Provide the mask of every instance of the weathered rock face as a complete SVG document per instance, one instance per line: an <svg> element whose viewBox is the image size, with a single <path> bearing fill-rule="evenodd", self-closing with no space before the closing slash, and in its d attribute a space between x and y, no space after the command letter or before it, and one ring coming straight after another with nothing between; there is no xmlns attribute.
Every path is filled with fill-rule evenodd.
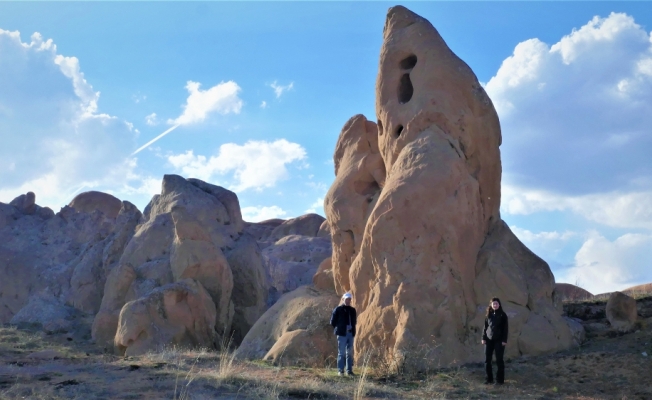
<svg viewBox="0 0 652 400"><path fill-rule="evenodd" d="M332 257L327 257L329 258L324 259L319 266L317 271L313 277L313 286L318 290L335 293L334 278L332 268Z"/></svg>
<svg viewBox="0 0 652 400"><path fill-rule="evenodd" d="M77 195L69 204L69 206L80 212L90 213L96 210L101 211L107 218L116 218L122 206L122 202L118 198L106 193L95 191L88 191Z"/></svg>
<svg viewBox="0 0 652 400"><path fill-rule="evenodd" d="M66 304L85 312L94 313L99 309L105 278L115 266L141 215L132 203L122 202L117 216L111 218L99 211L79 212L70 207L65 207L55 215L50 209L37 206L32 192L17 198L8 205L0 202L0 276L6 277L0 281L0 322L7 323L20 312L19 320L30 320L34 306L21 312L22 308L46 298L48 310L64 310ZM47 318L48 313L32 316L48 330L52 320ZM33 297L35 302L30 302Z"/></svg>
<svg viewBox="0 0 652 400"><path fill-rule="evenodd" d="M303 286L282 296L256 323L245 337L237 352L238 358L253 359L266 359L281 364L287 363L295 365L300 364L314 366L323 366L334 361L337 354L336 342L332 328L329 323L331 312L338 302L338 296L330 292L323 292L308 286Z"/></svg>
<svg viewBox="0 0 652 400"><path fill-rule="evenodd" d="M280 219L270 219L272 220L267 220L256 223L251 223L245 222L245 232L251 235L257 242L261 250L275 243L275 241L270 238L271 233L273 232L275 228L282 224L286 220Z"/></svg>
<svg viewBox="0 0 652 400"><path fill-rule="evenodd" d="M501 140L499 120L491 102L469 67L453 53L428 21L400 6L389 9L387 17L376 88L377 136L374 124L359 116L352 117L343 128L334 156L336 179L325 200L325 208L333 239L332 267L337 293L351 289L359 315L356 348L358 355L372 349L398 358L433 340L437 346L435 353L442 365L482 360L480 341L484 310L491 297L499 296L511 322L507 355L540 354L572 346L573 336L567 322L561 316L561 305L554 292L554 278L547 264L527 249L499 218L501 168L499 147Z"/></svg>
<svg viewBox="0 0 652 400"><path fill-rule="evenodd" d="M271 306L280 296L304 285L312 284L312 279L322 261L331 255L332 249L330 239L321 237L312 237L296 235L291 235L283 238L262 251L265 262L270 284L270 291L268 299Z"/></svg>
<svg viewBox="0 0 652 400"><path fill-rule="evenodd" d="M132 355L139 355L151 351L159 350L166 346L176 345L184 347L196 347L213 348L215 339L216 309L209 293L204 289L200 283L192 279L183 279L174 283L163 286L152 291L144 297L126 304L122 309L120 313L117 332L115 336L115 345L119 354Z"/></svg>
<svg viewBox="0 0 652 400"><path fill-rule="evenodd" d="M341 294L350 289L349 274L350 265L359 252L367 219L377 200L381 188L385 182L385 167L378 148L378 131L375 123L368 121L363 115L356 115L347 122L342 130L336 146L334 158L336 178L325 198L324 206L331 232L333 251L333 263L339 267L334 272L336 291Z"/></svg>
<svg viewBox="0 0 652 400"><path fill-rule="evenodd" d="M633 329L637 320L637 305L635 299L634 299L619 291L611 293L606 305L606 315L609 322L614 329L623 332L628 332Z"/></svg>
<svg viewBox="0 0 652 400"><path fill-rule="evenodd" d="M276 241L284 237L292 235L298 235L312 237L317 236L321 226L326 219L318 214L310 213L285 221L279 225L271 232L270 237L272 240Z"/></svg>
<svg viewBox="0 0 652 400"><path fill-rule="evenodd" d="M183 344L204 343L205 333L192 331L192 325L151 316L146 319L151 326L128 326L136 319L129 317L119 329L118 318L132 301L138 302L140 309L131 313L149 314L153 306L144 306L158 302L151 295L161 288L190 279L202 288L198 291L208 293L215 314L211 316L213 335L232 334L237 344L266 308L268 284L260 251L254 239L245 232L237 197L231 191L194 179L186 179L173 175L165 175L161 194L155 196L147 207L141 221L119 260L120 265L107 279L101 306L93 324L92 337L99 343L110 345L115 342L119 350L128 352L129 340L135 341L140 332L157 331L168 332L154 339L150 333L146 333L148 339L135 346L133 352L139 352L141 348L151 348L172 340L167 344ZM167 334L184 325L186 330L181 339ZM211 311L202 302L188 302L186 306L201 305L200 314Z"/></svg>

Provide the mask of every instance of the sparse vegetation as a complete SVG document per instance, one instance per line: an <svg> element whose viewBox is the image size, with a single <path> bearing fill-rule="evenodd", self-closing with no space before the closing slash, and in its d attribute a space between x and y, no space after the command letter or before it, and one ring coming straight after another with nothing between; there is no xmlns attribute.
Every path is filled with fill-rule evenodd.
<svg viewBox="0 0 652 400"><path fill-rule="evenodd" d="M120 357L105 353L88 341L72 339L64 334L45 335L32 330L0 327L0 399L39 399L150 398L195 399L217 398L232 399L375 399L441 399L452 398L475 399L512 399L535 398L560 399L639 399L652 398L652 392L645 378L652 375L652 317L641 320L638 332L617 336L596 336L580 347L552 355L507 360L506 384L502 386L483 385L484 371L482 363L446 368L440 368L436 355L437 343L431 343L414 350L382 357L378 348L359 357L356 377L338 376L335 368L284 366L263 361L243 361L236 358L230 340L223 342L218 351L192 350L172 347L137 357ZM32 359L30 353L54 349L63 356L55 359ZM420 372L410 366L429 357L428 369Z"/></svg>

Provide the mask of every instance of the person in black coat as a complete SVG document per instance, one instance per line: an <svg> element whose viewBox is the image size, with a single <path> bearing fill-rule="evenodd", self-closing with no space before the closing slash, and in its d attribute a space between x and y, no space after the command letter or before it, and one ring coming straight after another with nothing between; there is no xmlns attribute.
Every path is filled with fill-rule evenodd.
<svg viewBox="0 0 652 400"><path fill-rule="evenodd" d="M330 323L334 328L334 332L337 337L338 345L338 357L337 361L338 367L338 374L341 375L344 373L345 361L346 360L347 375L353 376L353 364L354 360L353 347L353 343L356 331L357 316L355 308L350 305L352 300L352 295L347 292L342 297L343 304L340 305L333 310Z"/></svg>
<svg viewBox="0 0 652 400"><path fill-rule="evenodd" d="M494 383L492 367L492 357L495 350L496 355L496 362L498 369L495 383L500 385L504 383L504 362L503 357L508 335L508 319L506 314L503 310L499 298L492 298L489 307L487 308L482 337L482 344L485 345L485 363L486 377L485 384L489 384Z"/></svg>

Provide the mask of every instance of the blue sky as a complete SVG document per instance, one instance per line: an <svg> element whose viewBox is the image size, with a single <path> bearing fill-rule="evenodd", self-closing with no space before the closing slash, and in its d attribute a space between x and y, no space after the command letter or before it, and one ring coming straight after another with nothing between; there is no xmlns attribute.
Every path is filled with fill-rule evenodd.
<svg viewBox="0 0 652 400"><path fill-rule="evenodd" d="M0 201L5 202L26 191L35 191L38 203L57 210L81 190L107 191L142 208L159 189L162 175L169 172L202 179L236 190L248 220L297 216L311 209L322 214L321 202L333 179L332 153L340 130L349 117L361 113L374 120L374 90L385 12L394 3L376 2L243 2L141 2L36 3L0 2ZM495 103L503 128L503 218L532 250L549 262L558 280L575 283L595 293L652 281L652 40L652 2L418 2L402 4L431 21L454 51L471 66ZM136 154L143 145L176 125L176 129Z"/></svg>

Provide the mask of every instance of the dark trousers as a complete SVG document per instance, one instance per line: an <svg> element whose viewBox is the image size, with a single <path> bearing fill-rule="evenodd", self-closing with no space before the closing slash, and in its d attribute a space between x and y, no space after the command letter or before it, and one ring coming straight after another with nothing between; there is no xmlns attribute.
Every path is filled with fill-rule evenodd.
<svg viewBox="0 0 652 400"><path fill-rule="evenodd" d="M504 362L503 357L505 348L500 340L487 340L485 346L485 367L487 380L493 382L492 357L495 349L496 357L496 363L498 368L496 378L497 383L504 383Z"/></svg>

